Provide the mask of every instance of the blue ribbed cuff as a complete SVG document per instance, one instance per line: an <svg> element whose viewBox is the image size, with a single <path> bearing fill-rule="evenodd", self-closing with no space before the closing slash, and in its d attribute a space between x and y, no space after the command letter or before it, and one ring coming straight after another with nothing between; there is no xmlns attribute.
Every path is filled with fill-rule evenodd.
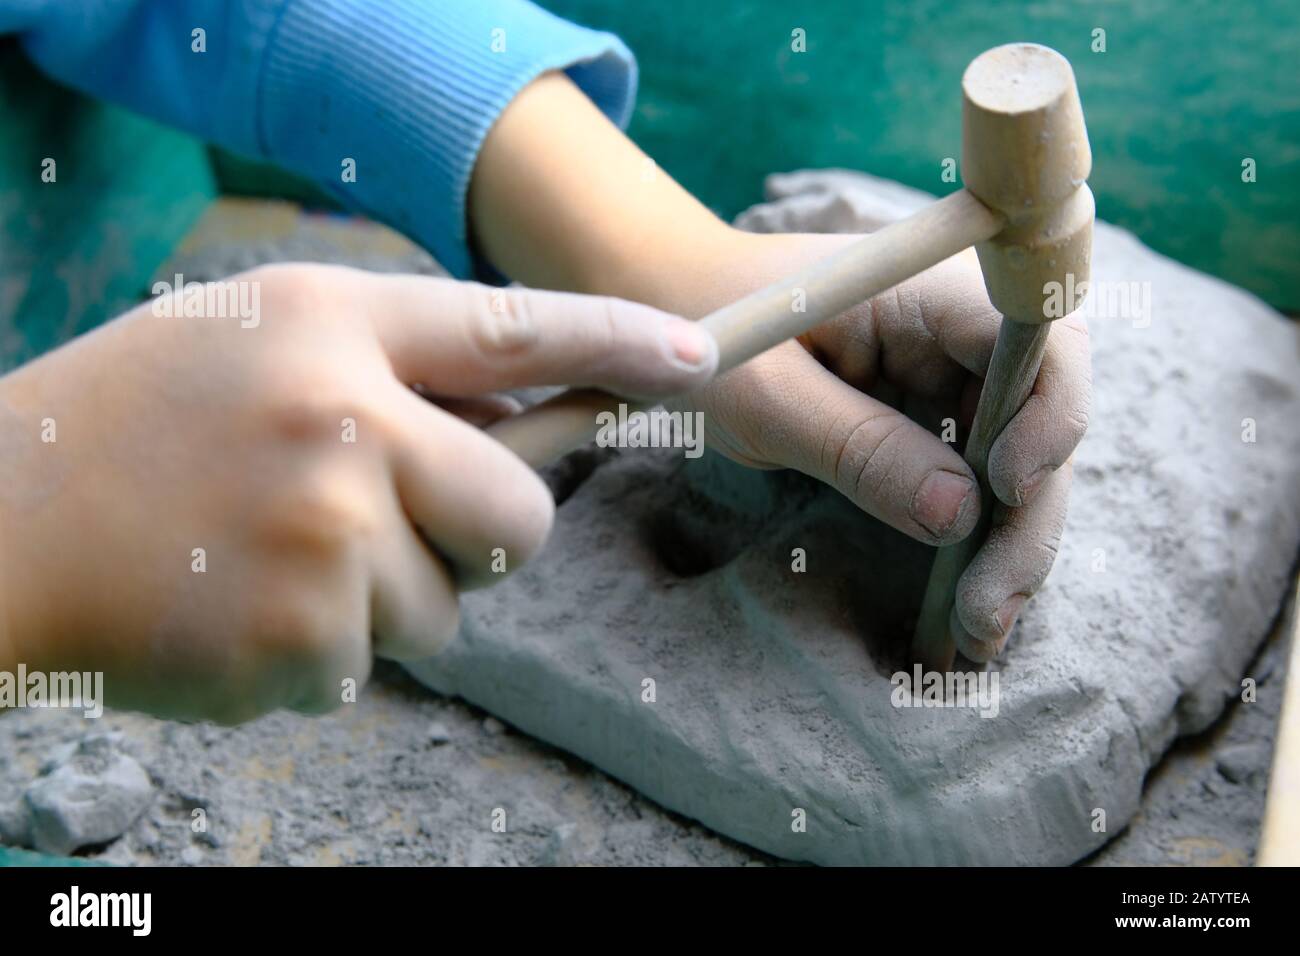
<svg viewBox="0 0 1300 956"><path fill-rule="evenodd" d="M522 0L396 0L366 4L356 0L288 0L267 45L259 94L257 132L260 151L272 161L311 177L346 204L394 227L421 243L455 276L468 277L475 271L467 241L466 200L471 173L484 137L503 110L521 89L547 70L564 70L612 121L625 127L631 115L636 83L636 61L615 36L576 26ZM341 174L346 160L355 160L356 182L344 182Z"/></svg>

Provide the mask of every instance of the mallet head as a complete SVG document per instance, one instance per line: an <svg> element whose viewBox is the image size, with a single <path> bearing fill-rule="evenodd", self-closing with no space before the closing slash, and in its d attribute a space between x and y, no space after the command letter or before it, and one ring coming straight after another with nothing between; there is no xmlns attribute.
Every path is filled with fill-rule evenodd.
<svg viewBox="0 0 1300 956"><path fill-rule="evenodd" d="M981 201L1007 218L1007 226L999 236L976 246L991 301L1006 317L1028 324L1049 322L1073 310L1076 303L1068 302L1062 311L1060 289L1084 289L1090 273L1091 234L1095 208L1092 194L1085 182L1091 170L1091 153L1072 68L1062 55L1042 45L1021 43L1001 46L983 53L970 64L963 77L963 125L962 168L965 187Z"/></svg>

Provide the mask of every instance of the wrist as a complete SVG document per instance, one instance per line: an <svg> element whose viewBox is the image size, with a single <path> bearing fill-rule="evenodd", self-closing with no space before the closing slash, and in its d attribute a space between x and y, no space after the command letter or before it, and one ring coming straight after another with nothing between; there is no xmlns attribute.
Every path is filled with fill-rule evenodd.
<svg viewBox="0 0 1300 956"><path fill-rule="evenodd" d="M773 237L742 232L719 220L706 210L700 209L703 215L675 223L673 228L627 250L598 273L593 271L585 280L581 291L591 294L608 295L639 302L693 319L699 318L732 300L738 280L755 259L764 257Z"/></svg>
<svg viewBox="0 0 1300 956"><path fill-rule="evenodd" d="M787 277L861 237L853 235L770 233L749 233L717 221L717 229L697 232L694 238L680 232L674 238L674 253L646 263L638 273L622 276L617 287L599 291L643 302L690 318L700 318L755 291Z"/></svg>

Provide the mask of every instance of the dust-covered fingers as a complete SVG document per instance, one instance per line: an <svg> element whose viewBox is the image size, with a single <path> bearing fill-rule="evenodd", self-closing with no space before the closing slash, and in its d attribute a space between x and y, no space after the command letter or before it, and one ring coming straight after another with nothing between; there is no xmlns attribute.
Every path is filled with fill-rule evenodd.
<svg viewBox="0 0 1300 956"><path fill-rule="evenodd" d="M1073 468L1069 461L1048 475L1032 502L1022 507L1003 507L996 509L994 523L983 546L959 580L950 626L957 647L965 657L977 662L989 661L1001 652L1025 602L1041 587L1053 565L1064 527Z"/></svg>
<svg viewBox="0 0 1300 956"><path fill-rule="evenodd" d="M919 540L937 545L955 543L971 531L978 516L979 491L970 468L949 445L892 407L851 387L802 351L793 352L778 386L772 383L763 394L753 391L733 397L743 418L761 422L752 441L764 460L804 472L831 485L868 513Z"/></svg>
<svg viewBox="0 0 1300 956"><path fill-rule="evenodd" d="M937 264L811 332L807 339L814 353L843 379L862 389L870 388L878 377L919 395L935 398L955 396L970 374L985 375L992 353L1001 317L989 302L974 253L964 253Z"/></svg>
<svg viewBox="0 0 1300 956"><path fill-rule="evenodd" d="M1086 321L1077 313L1052 323L1038 376L1030 396L991 447L989 461L989 480L995 495L1008 505L1021 505L1033 499L1047 477L1058 469L1072 454L1086 432L1091 406L1091 372L1089 338Z"/></svg>

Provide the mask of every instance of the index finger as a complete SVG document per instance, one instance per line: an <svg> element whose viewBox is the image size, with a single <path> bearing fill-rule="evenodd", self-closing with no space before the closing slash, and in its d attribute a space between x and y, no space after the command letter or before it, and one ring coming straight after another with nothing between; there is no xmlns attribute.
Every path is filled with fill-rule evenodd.
<svg viewBox="0 0 1300 956"><path fill-rule="evenodd" d="M715 371L719 352L711 335L697 324L644 305L607 297L517 288L500 289L472 283L418 276L375 276L368 281L367 312L397 375L405 383L423 382L441 395L460 397L526 386L543 385L591 386L633 397L656 398L685 393L703 386Z"/></svg>

